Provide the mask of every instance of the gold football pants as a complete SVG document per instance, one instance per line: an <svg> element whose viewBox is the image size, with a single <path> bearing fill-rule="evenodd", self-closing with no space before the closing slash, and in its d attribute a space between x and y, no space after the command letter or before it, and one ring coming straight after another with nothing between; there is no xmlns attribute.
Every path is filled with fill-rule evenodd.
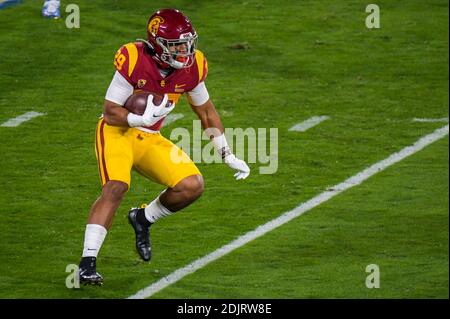
<svg viewBox="0 0 450 319"><path fill-rule="evenodd" d="M133 128L110 126L101 118L98 123L96 131L96 154L102 187L109 180L121 181L125 183L130 187L131 175L131 169L134 169L142 175L158 183L169 187L173 187L180 181L186 177L193 175L201 175L199 170L186 153L159 133L149 133Z"/></svg>

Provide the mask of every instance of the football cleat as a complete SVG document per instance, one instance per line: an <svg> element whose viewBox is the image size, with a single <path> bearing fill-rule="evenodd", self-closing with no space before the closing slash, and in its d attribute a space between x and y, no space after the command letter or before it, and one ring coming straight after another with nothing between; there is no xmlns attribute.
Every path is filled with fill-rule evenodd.
<svg viewBox="0 0 450 319"><path fill-rule="evenodd" d="M78 272L80 285L81 284L86 285L90 285L99 286L103 285L103 278L100 274L96 272L96 257L83 257L80 263Z"/></svg>
<svg viewBox="0 0 450 319"><path fill-rule="evenodd" d="M147 226L140 223L137 217L138 213L144 214L144 208L132 208L128 214L128 219L135 232L136 242L136 249L140 256L144 261L149 261L151 258L151 248L150 233L149 231L151 223L149 221Z"/></svg>

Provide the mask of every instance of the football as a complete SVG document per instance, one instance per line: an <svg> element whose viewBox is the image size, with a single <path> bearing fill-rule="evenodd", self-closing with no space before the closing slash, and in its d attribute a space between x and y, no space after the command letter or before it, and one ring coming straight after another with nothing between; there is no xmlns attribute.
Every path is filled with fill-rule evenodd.
<svg viewBox="0 0 450 319"><path fill-rule="evenodd" d="M126 101L124 107L130 112L138 115L142 115L144 112L146 108L147 102L147 98L149 95L153 95L153 102L155 105L159 105L162 101L164 97L163 95L157 93L151 92L146 92L148 91L144 92L138 92L130 96Z"/></svg>

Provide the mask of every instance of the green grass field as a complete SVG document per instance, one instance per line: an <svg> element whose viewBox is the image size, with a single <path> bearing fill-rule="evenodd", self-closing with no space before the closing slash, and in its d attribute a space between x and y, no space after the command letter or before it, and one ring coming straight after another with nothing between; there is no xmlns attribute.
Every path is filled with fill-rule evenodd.
<svg viewBox="0 0 450 319"><path fill-rule="evenodd" d="M0 298L124 298L291 209L448 123L413 123L412 118L448 118L448 2L444 0L376 1L381 10L381 29L366 29L366 1L255 1L76 1L81 11L81 29L66 29L64 19L46 20L39 15L43 1L26 1L0 11L0 123L29 111L46 113L15 128L0 127ZM177 7L188 15L199 33L199 47L208 58L209 74L205 83L226 127L278 128L278 172L272 175L258 175L259 164L250 164L253 172L245 181L234 181L233 172L223 164L198 164L206 183L206 192L194 205L155 224L152 234L154 256L150 264L142 263L134 249L134 234L126 219L128 208L151 200L164 188L136 175L99 255L98 270L106 279L103 287L66 288L66 265L79 263L88 211L100 190L93 143L96 123L101 113L104 95L114 71L113 55L122 44L144 37L148 16L159 7ZM449 298L448 136L281 227L197 271L153 296L157 298ZM166 137L175 126L191 129L195 115L184 99L174 111L186 116L161 130ZM303 133L287 131L291 126L317 115L328 115L330 119ZM381 288L366 289L367 264L378 264L381 272ZM232 49L238 44L248 43L246 50Z"/></svg>

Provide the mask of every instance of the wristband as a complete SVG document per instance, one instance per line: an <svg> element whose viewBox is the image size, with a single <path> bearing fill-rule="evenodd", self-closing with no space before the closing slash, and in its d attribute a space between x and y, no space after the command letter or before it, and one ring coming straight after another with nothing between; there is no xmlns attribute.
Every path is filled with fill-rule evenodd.
<svg viewBox="0 0 450 319"><path fill-rule="evenodd" d="M231 154L231 151L228 145L226 138L224 134L219 135L221 136L217 136L212 139L212 141L217 151L220 155L222 158L222 159Z"/></svg>

